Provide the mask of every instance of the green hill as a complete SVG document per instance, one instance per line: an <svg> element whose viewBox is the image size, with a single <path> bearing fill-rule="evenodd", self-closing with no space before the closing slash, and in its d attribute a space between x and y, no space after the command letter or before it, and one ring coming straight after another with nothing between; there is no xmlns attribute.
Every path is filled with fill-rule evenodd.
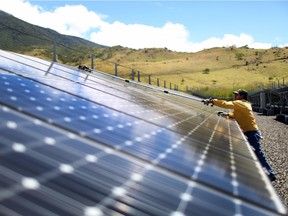
<svg viewBox="0 0 288 216"><path fill-rule="evenodd" d="M58 59L64 63L67 63L75 61L80 61L84 58L83 53L88 53L89 55L91 49L106 48L106 46L100 45L84 39L78 37L63 35L53 30L46 28L41 27L28 23L17 18L7 13L0 10L0 49L13 51L27 54L32 55L46 59L51 59L53 52L52 45L54 41L57 45Z"/></svg>

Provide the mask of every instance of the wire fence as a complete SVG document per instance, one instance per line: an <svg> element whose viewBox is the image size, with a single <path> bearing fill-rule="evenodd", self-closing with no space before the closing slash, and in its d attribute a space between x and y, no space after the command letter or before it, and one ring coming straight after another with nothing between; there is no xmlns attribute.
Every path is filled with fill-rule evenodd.
<svg viewBox="0 0 288 216"><path fill-rule="evenodd" d="M252 105L254 111L263 113L263 114L267 115L284 114L288 114L288 86L282 85L283 86L276 87L274 88L261 90L253 92L250 93L249 100L251 101Z"/></svg>
<svg viewBox="0 0 288 216"><path fill-rule="evenodd" d="M77 56L77 60L75 57L75 63L80 63L90 57L91 62L89 68L106 73L121 77L122 78L144 83L146 84L153 85L160 87L172 89L178 91L180 86L176 83L169 82L149 73L138 70L134 68L131 68L116 62L110 61L95 55L94 50L85 48L86 50L76 49L71 46L58 42L57 39L52 40L44 35L39 36L34 34L30 32L26 32L10 26L0 21L0 24L6 28L8 28L14 32L19 35L25 36L23 41L18 45L28 43L29 39L27 37L33 38L33 42L40 47L38 51L36 51L38 56L43 56L56 63L60 57L61 59L61 63L66 64L65 59L66 55L70 55L69 58L73 60L73 56L77 53L83 56L81 57ZM59 46L67 52L59 52ZM4 44L4 49L7 48ZM16 45L14 48L18 46Z"/></svg>

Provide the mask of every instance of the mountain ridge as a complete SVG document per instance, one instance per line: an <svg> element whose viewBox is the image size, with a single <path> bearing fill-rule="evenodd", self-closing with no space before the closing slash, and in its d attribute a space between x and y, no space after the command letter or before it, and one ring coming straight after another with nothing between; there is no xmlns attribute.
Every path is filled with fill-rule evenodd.
<svg viewBox="0 0 288 216"><path fill-rule="evenodd" d="M55 41L56 43L60 43L68 46L70 45L81 46L81 45L98 48L107 48L107 46L101 45L82 38L73 36L65 35L61 34L56 31L49 28L46 28L31 24L20 19L10 14L0 10L0 15L1 25L0 29L1 37L5 34L13 37L10 38L15 43L17 42L16 39L21 39L21 37L17 38L13 36L13 33L20 33L26 34L28 36L33 35L32 37L44 40L50 41ZM7 46L6 48L16 48L14 47L9 47L10 43L4 40L0 41L0 46L5 48L5 45ZM37 45L36 40L28 40L31 43L30 46ZM24 42L27 42L27 39L28 38L24 38ZM24 43L20 41L19 46Z"/></svg>
<svg viewBox="0 0 288 216"><path fill-rule="evenodd" d="M107 48L107 46L101 45L82 38L73 36L65 35L58 33L58 32L48 28L45 28L35 25L29 23L17 18L10 14L0 10L0 36L1 34L0 47L1 49L25 53L26 52L32 51L35 49L41 49L44 56L52 57L52 44L55 43L58 45L59 58L62 58L63 62L70 62L69 58L65 59L64 56L67 56L67 52L72 55L72 52L66 48L72 47L76 50L81 50L85 53L92 49ZM79 52L78 56L81 54Z"/></svg>

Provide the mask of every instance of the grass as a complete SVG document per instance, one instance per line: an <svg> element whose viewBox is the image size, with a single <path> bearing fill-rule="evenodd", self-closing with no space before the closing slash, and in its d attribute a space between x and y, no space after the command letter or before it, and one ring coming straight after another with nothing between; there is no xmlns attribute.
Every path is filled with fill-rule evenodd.
<svg viewBox="0 0 288 216"><path fill-rule="evenodd" d="M167 49L146 49L136 50L118 46L107 49L98 49L94 61L94 69L109 73L110 74L115 74L115 64L117 64L117 75L131 80L132 68L134 72L136 81L139 72L141 76L141 82L148 83L149 77L153 85L157 85L158 78L162 88L165 80L167 88L170 88L170 82L173 89L176 84L179 91L185 92L187 89L216 97L222 97L226 98L232 96L232 90L243 88L250 90L265 88L270 88L273 83L284 82L288 83L288 48L273 48L265 50L250 49L246 47L237 48L233 47L215 48L205 50L195 53L185 53L173 52ZM88 55L82 62L87 65L91 65L91 60ZM77 63L69 62L65 64L75 65ZM42 49L39 53L43 54Z"/></svg>
<svg viewBox="0 0 288 216"><path fill-rule="evenodd" d="M177 84L180 91L186 91L187 88L193 91L198 91L212 96L223 97L228 97L232 96L232 90L243 88L250 90L265 88L270 88L273 82L277 82L286 78L286 84L288 79L287 73L288 69L288 50L285 48L275 48L268 50L258 50L243 48L213 48L215 49L205 50L198 53L184 53L176 58L153 62L145 61L138 61L126 62L125 66L129 68L136 68L140 71L142 76L150 76L159 78L163 82ZM243 59L237 59L237 53L243 53ZM130 70L128 70L125 75L129 77ZM207 73L204 72L208 69Z"/></svg>

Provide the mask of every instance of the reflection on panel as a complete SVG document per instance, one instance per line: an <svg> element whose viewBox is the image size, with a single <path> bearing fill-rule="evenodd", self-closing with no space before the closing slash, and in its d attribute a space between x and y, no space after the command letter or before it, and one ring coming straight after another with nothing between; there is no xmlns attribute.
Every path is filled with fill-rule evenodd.
<svg viewBox="0 0 288 216"><path fill-rule="evenodd" d="M166 93L156 88L122 80L96 71L91 74L87 74L70 67L8 52L0 51L0 171L0 215L83 215L87 216L112 215L169 215L173 216L196 215L280 215L286 211L265 174L235 122L220 118L215 113L215 108L204 106L197 99Z"/></svg>

